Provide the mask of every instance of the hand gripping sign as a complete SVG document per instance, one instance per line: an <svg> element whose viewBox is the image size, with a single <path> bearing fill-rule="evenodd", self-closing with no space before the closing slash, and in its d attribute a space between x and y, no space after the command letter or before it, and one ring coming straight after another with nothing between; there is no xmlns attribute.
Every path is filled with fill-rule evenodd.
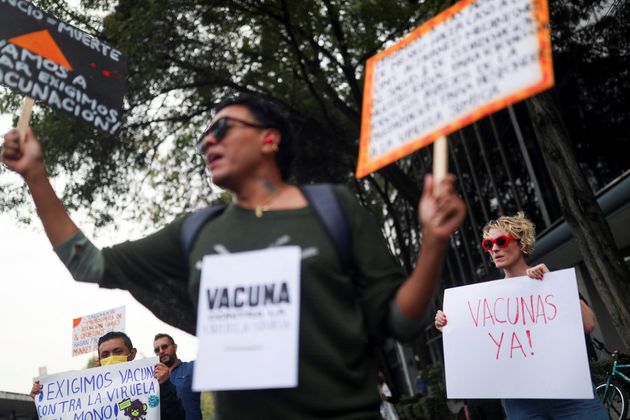
<svg viewBox="0 0 630 420"><path fill-rule="evenodd" d="M416 29L403 39L368 60L366 67L359 156L356 177L363 177L441 138L446 148L444 136L505 107L553 86L553 74L547 5L546 0L462 0ZM447 153L441 148L442 169L445 173Z"/></svg>
<svg viewBox="0 0 630 420"><path fill-rule="evenodd" d="M22 133L28 124L33 100L41 101L111 134L115 134L121 126L122 108L126 70L126 57L119 51L86 33L46 13L34 5L24 0L0 0L0 83L27 97L18 126Z"/></svg>

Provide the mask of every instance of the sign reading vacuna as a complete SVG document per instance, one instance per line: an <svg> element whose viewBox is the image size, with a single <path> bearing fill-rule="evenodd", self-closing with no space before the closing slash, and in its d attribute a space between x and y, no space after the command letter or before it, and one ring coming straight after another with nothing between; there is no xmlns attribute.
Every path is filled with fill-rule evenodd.
<svg viewBox="0 0 630 420"><path fill-rule="evenodd" d="M274 305L285 303L290 303L288 286L286 282L280 282L261 285L237 286L232 289L228 287L216 287L207 290L208 304L208 310L227 308L238 308L246 306L252 307Z"/></svg>
<svg viewBox="0 0 630 420"><path fill-rule="evenodd" d="M19 93L50 105L111 134L115 134L121 125L124 82L127 67L126 58L121 52L77 28L46 13L36 6L24 0L0 0L0 83Z"/></svg>

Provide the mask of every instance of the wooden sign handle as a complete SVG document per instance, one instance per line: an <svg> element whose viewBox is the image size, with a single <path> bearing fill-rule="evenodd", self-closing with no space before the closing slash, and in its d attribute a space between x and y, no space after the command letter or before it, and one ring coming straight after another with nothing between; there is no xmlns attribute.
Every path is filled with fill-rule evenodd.
<svg viewBox="0 0 630 420"><path fill-rule="evenodd" d="M17 124L17 128L19 132L21 137L25 137L25 132L29 125L32 113L32 109L34 104L34 99L30 97L26 96L24 98L22 110Z"/></svg>
<svg viewBox="0 0 630 420"><path fill-rule="evenodd" d="M433 143L433 173L434 183L435 189L434 190L437 194L439 185L444 178L445 178L448 171L448 144L446 136L441 136Z"/></svg>

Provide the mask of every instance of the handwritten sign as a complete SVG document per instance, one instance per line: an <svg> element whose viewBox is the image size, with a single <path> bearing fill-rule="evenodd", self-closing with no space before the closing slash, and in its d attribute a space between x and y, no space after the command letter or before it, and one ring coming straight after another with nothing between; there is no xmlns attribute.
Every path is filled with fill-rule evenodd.
<svg viewBox="0 0 630 420"><path fill-rule="evenodd" d="M97 350L98 339L105 334L112 331L125 331L125 306L120 307L100 312L73 319L72 342L72 356L90 353Z"/></svg>
<svg viewBox="0 0 630 420"><path fill-rule="evenodd" d="M389 48L369 59L366 68L359 157L356 177L362 177L407 155L414 151L491 113L552 86L553 76L547 6L546 0L463 0L438 15Z"/></svg>
<svg viewBox="0 0 630 420"><path fill-rule="evenodd" d="M56 108L111 134L115 134L121 125L124 82L127 69L126 58L121 52L92 36L50 15L26 0L0 0L0 83L15 91Z"/></svg>
<svg viewBox="0 0 630 420"><path fill-rule="evenodd" d="M585 340L574 269L546 273L543 281L520 277L488 282L445 290L444 309L448 322L443 331L443 339L447 390L448 398L593 398L593 393L586 351Z"/></svg>
<svg viewBox="0 0 630 420"><path fill-rule="evenodd" d="M193 389L197 391L278 388L296 387L298 378L298 342L299 326L301 249L296 246L286 246L257 251L244 252L226 255L210 255L204 257L202 268L199 300L197 334L199 338L199 350L193 377Z"/></svg>
<svg viewBox="0 0 630 420"><path fill-rule="evenodd" d="M78 371L67 372L46 376L39 379L43 387L41 392L35 399L37 411L40 420L80 420L103 419L135 419L160 420L160 391L158 382L154 377L154 366L158 361L157 357L140 360Z"/></svg>

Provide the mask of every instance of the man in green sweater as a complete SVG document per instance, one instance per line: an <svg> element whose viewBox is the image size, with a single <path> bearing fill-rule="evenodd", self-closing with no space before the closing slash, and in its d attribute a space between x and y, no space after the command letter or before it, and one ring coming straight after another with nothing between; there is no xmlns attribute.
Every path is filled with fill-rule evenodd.
<svg viewBox="0 0 630 420"><path fill-rule="evenodd" d="M379 398L376 382L376 361L372 351L375 338L390 336L400 340L410 339L420 332L420 322L436 288L449 237L464 219L465 206L454 190L455 179L450 174L437 186L427 174L419 207L422 243L415 269L408 277L390 254L379 228L347 189L335 188L351 237L351 271L344 267L333 242L299 187L288 183L293 153L293 139L287 122L278 106L255 95L224 99L216 108L211 123L197 143L215 184L234 193L234 201L220 216L203 226L189 255L182 255L180 238L183 219L178 219L145 238L98 250L81 232L70 218L49 183L39 144L29 128L21 139L15 129L6 135L2 156L6 166L22 175L31 193L46 232L57 253L76 280L98 283L101 287L126 289L160 318L187 331L194 331L203 257L211 255L261 250L288 245L301 249L300 273L298 385L294 388L224 391L216 393L216 410L220 419L352 419L379 418Z"/></svg>

